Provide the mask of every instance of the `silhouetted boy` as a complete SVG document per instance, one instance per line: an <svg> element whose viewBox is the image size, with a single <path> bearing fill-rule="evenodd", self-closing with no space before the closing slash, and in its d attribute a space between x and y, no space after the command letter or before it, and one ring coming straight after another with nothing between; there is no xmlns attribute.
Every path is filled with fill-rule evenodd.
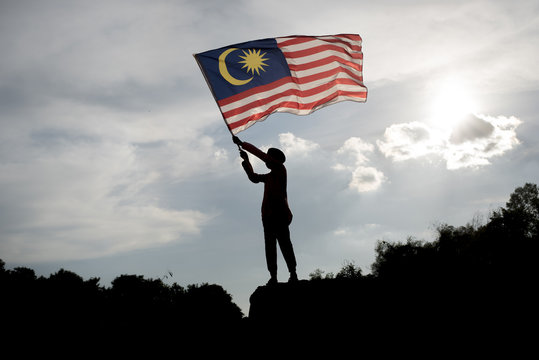
<svg viewBox="0 0 539 360"><path fill-rule="evenodd" d="M271 148L265 153L249 143L241 141L238 137L234 136L233 139L234 143L262 160L271 171L266 174L258 174L254 172L247 153L244 151L240 151L240 155L243 160L242 165L250 180L254 183L264 182L264 193L261 211L264 231L265 247L267 266L271 276L268 285L272 285L277 283L277 241L278 243L290 273L289 282L294 282L298 280L296 272L296 261L292 244L290 238L289 226L292 220L292 213L288 205L287 196L287 173L284 164L286 158L284 154L281 150L275 148Z"/></svg>

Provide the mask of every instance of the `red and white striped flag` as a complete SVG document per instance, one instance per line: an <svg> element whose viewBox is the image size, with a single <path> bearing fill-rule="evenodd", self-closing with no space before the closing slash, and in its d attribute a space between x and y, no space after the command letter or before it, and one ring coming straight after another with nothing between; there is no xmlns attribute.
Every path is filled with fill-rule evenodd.
<svg viewBox="0 0 539 360"><path fill-rule="evenodd" d="M328 36L292 36L258 40L229 46L194 55L215 98L230 131L234 134L246 129L256 122L261 121L273 112L287 112L300 115L305 115L325 106L346 100L365 102L367 97L367 89L364 85L362 72L363 66L362 39L358 34L343 34Z"/></svg>

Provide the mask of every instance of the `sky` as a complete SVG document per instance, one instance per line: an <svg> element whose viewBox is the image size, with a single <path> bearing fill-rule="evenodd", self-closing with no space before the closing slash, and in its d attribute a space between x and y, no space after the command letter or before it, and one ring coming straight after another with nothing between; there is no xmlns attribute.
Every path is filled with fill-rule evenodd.
<svg viewBox="0 0 539 360"><path fill-rule="evenodd" d="M243 171L237 150L192 54L246 41L277 36L357 33L363 38L364 80L369 91L367 103L343 102L326 107L308 116L275 114L237 135L260 148L279 147L287 154L289 204L294 214L291 235L298 263L298 277L305 279L316 269L335 273L349 260L369 274L377 241L436 240L436 227L443 223L457 226L488 221L488 213L504 205L512 191L528 182L537 183L539 173L539 118L537 114L539 89L539 1L282 1L181 1L0 1L0 256L8 268L26 265L45 277L63 267L86 278L99 277L104 287L120 274L135 274L183 285L208 282L222 285L247 316L251 292L267 281L260 210L263 186L250 183ZM286 281L289 275L279 253L279 281ZM256 172L266 172L265 164L252 160Z"/></svg>

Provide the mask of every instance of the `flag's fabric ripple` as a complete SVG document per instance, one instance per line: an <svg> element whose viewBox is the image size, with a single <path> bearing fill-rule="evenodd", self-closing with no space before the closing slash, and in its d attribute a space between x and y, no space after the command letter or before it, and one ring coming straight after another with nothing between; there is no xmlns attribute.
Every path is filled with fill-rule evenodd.
<svg viewBox="0 0 539 360"><path fill-rule="evenodd" d="M232 133L236 134L275 112L287 112L304 116L324 106L347 100L365 102L367 97L367 88L363 85L363 66L362 39L358 34L342 34L329 36L293 36L262 40L239 44L195 55L198 62L215 97L224 119ZM246 86L235 86L225 80L221 72L210 68L217 66L223 60L217 57L228 49L256 49L259 41L261 53L280 53L266 61L266 66L260 66L261 72L268 80L261 79ZM275 69L281 72L273 77L271 73ZM224 91L219 91L218 86L229 87ZM283 62L278 66L274 63L279 59ZM252 78L256 77L257 73L253 71ZM271 44L275 44L273 50Z"/></svg>

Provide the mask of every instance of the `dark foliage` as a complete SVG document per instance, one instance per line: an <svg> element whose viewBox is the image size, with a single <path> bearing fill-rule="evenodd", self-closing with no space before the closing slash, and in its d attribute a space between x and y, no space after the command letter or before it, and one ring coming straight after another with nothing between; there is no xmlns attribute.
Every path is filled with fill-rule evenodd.
<svg viewBox="0 0 539 360"><path fill-rule="evenodd" d="M441 281L449 280L460 281L479 278L498 281L501 277L513 281L527 281L538 276L534 260L538 251L539 207L539 197L537 185L528 183L514 191L505 207L492 213L487 224L480 226L469 225L458 227L444 225L438 226L438 239L433 242L425 242L409 239L404 243L378 242L376 249L376 260L372 267L374 276L386 279L405 279Z"/></svg>
<svg viewBox="0 0 539 360"><path fill-rule="evenodd" d="M238 330L244 316L238 306L232 302L232 298L221 286L208 284L190 285L186 288L177 284L167 285L159 279L147 279L139 275L122 275L114 279L110 288L100 287L98 277L85 280L75 273L62 269L48 277L37 277L32 269L21 267L6 271L5 264L0 261L0 274L1 304L5 315L2 324L11 345L17 344L17 348L25 349L22 344L31 343L38 347L26 348L33 353L42 346L60 351L67 350L66 346L87 347L95 354L103 345L109 351L125 354L133 354L150 349L169 353L171 342L193 345L213 339L224 341L231 330Z"/></svg>
<svg viewBox="0 0 539 360"><path fill-rule="evenodd" d="M346 262L336 275L318 269L310 274L311 281L260 287L252 294L249 317L245 318L228 293L218 285L166 285L159 279L148 279L138 275L121 275L114 280L110 288L100 287L98 277L85 280L76 274L62 269L46 278L37 276L32 269L21 267L6 271L4 262L0 260L0 299L4 315L2 325L8 336L3 338L5 344L32 344L18 348L21 355L53 347L55 351L65 350L62 344L76 344L80 355L90 350L97 355L105 348L120 356L139 355L142 350L172 354L193 353L202 358L226 354L243 355L282 355L279 349L296 349L299 356L318 355L323 346L331 348L334 356L341 351L358 354L377 343L377 356L385 355L384 350L404 344L409 349L427 344L437 344L439 350L480 348L484 356L487 347L506 343L516 336L520 341L511 351L525 349L531 338L527 329L535 323L537 297L535 287L538 277L535 257L538 249L539 199L537 185L526 184L514 191L505 207L492 212L486 224L460 226L440 225L436 241L427 242L409 238L405 243L378 241L371 275L363 275L361 269L352 262ZM311 341L306 346L294 340L303 335Z"/></svg>

